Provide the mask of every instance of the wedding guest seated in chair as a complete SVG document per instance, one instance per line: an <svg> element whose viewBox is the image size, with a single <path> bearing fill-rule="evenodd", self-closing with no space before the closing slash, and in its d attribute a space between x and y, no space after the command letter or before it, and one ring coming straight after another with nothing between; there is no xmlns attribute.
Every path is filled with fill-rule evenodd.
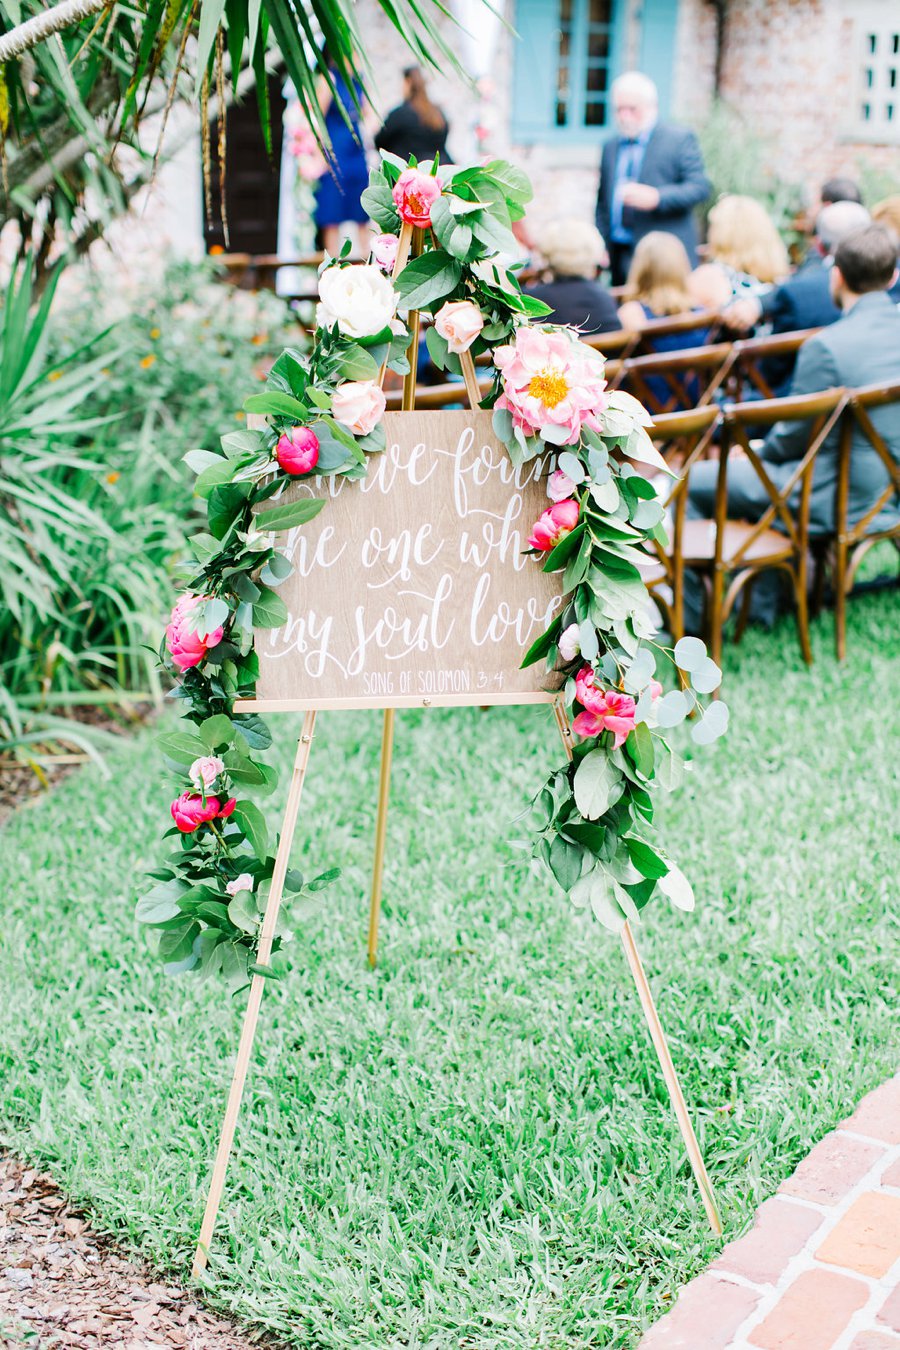
<svg viewBox="0 0 900 1350"><path fill-rule="evenodd" d="M549 323L570 325L579 328L588 335L614 331L620 328L615 298L597 280L599 269L606 264L606 250L603 239L598 230L587 222L571 218L554 221L541 230L537 241L540 252L546 260L550 274L549 279L527 288L527 293L541 300L552 308L552 314L547 317Z"/></svg>
<svg viewBox="0 0 900 1350"><path fill-rule="evenodd" d="M870 224L852 234L837 247L829 277L832 297L841 314L839 320L802 344L789 395L793 397L841 387L851 389L875 383L900 383L900 310L887 295L897 276L897 249L893 235L882 225ZM862 430L856 427L851 448L847 524L858 522L881 496L890 481L885 466ZM810 504L810 534L825 538L834 532L841 427L837 425L823 443L814 466ZM808 426L801 422L776 423L759 451L765 471L777 488L786 483L808 447ZM736 520L757 521L770 505L770 499L751 462L739 456L728 464L728 517ZM714 511L718 462L711 460L693 465L688 484L688 512L695 518L710 518ZM900 464L900 404L887 405L871 412L872 422ZM767 609L753 610L754 618L773 618L778 595L758 598ZM879 524L886 527L888 516L900 518L900 502L896 501L879 516Z"/></svg>

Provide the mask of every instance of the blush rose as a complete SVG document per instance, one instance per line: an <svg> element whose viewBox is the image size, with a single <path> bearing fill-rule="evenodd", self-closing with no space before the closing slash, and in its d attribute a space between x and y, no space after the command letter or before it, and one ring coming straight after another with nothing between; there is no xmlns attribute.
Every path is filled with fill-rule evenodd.
<svg viewBox="0 0 900 1350"><path fill-rule="evenodd" d="M447 341L449 352L461 355L469 349L484 327L484 319L479 307L470 301L449 301L444 304L435 316L435 328L439 335Z"/></svg>
<svg viewBox="0 0 900 1350"><path fill-rule="evenodd" d="M385 411L386 399L383 391L375 381L349 381L338 387L333 396L332 403L332 416L355 435L360 436L368 435L380 421Z"/></svg>

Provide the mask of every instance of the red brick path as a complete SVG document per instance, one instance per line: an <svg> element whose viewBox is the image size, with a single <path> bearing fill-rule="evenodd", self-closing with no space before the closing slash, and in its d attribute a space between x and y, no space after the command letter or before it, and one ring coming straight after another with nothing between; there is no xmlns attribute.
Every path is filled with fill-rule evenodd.
<svg viewBox="0 0 900 1350"><path fill-rule="evenodd" d="M643 1337L638 1350L900 1350L900 1074L864 1098L853 1115L818 1144L774 1197L761 1205L752 1231L726 1247L710 1269L685 1287L672 1310Z"/></svg>

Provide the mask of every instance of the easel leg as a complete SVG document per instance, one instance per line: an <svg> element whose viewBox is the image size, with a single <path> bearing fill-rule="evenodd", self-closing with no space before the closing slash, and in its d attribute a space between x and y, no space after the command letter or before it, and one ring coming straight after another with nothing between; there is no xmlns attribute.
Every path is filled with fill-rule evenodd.
<svg viewBox="0 0 900 1350"><path fill-rule="evenodd" d="M368 936L368 960L370 967L374 968L377 960L378 932L381 905L384 862L394 729L394 709L385 709L384 717L375 847Z"/></svg>
<svg viewBox="0 0 900 1350"><path fill-rule="evenodd" d="M209 1249L222 1196L226 1172L254 1041L265 977L256 973L252 979L225 1116L213 1168L209 1192L192 1270L196 1278L206 1268ZM316 717L315 710L306 713L298 746L259 944L256 963L266 966L270 958L303 786L310 755Z"/></svg>
<svg viewBox="0 0 900 1350"><path fill-rule="evenodd" d="M722 1235L722 1223L711 1184L674 1066L648 981L639 955L630 923L626 921L621 937L625 953L669 1093L671 1102L710 1224L717 1237ZM568 758L572 759L572 734L562 700L554 702L554 710L561 736Z"/></svg>

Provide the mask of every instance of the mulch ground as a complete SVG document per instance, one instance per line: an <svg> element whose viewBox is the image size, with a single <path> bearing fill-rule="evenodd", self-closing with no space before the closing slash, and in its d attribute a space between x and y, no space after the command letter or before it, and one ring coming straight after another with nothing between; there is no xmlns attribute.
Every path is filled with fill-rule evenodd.
<svg viewBox="0 0 900 1350"><path fill-rule="evenodd" d="M199 1350L249 1350L261 1341L200 1307L188 1290L160 1282L148 1268L124 1258L72 1210L52 1180L12 1157L0 1155L0 1350L54 1350L58 1348L138 1350L159 1346Z"/></svg>

